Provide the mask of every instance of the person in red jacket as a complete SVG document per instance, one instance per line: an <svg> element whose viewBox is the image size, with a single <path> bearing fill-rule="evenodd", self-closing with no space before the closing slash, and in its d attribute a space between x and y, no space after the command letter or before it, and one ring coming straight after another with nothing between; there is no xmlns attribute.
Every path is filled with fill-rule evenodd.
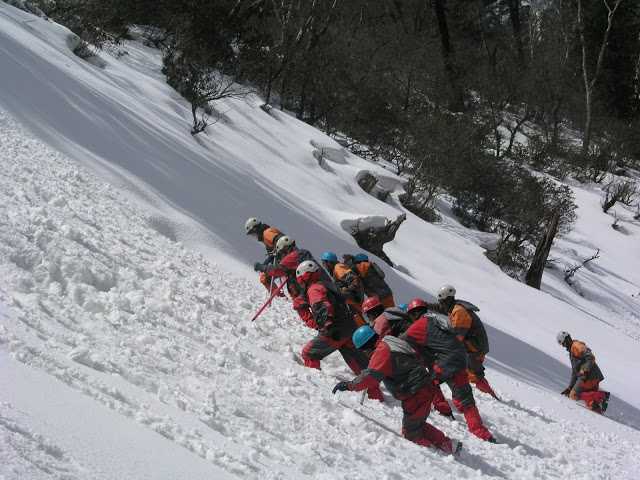
<svg viewBox="0 0 640 480"><path fill-rule="evenodd" d="M398 307L393 307L386 308L378 296L370 296L363 302L362 309L367 321L379 336L383 337L388 334L394 336L398 336L403 333L410 325L412 321L407 313L403 311Z"/></svg>
<svg viewBox="0 0 640 480"><path fill-rule="evenodd" d="M402 334L409 328L413 321L407 312L399 307L393 307L385 309L378 297L369 297L363 303L363 310L369 323L377 334L381 337L388 335L398 337ZM444 396L442 392L439 384L434 385L433 400L433 407L443 416L451 420L455 419L451 408ZM412 303L412 308L417 304Z"/></svg>
<svg viewBox="0 0 640 480"><path fill-rule="evenodd" d="M261 222L256 217L250 217L245 224L245 230L246 234L255 238L265 246L266 252L266 259L261 263L266 266L274 264L275 258L275 247L278 240L284 234L276 228ZM259 281L266 289L272 293L273 284L272 277L261 271L259 275Z"/></svg>
<svg viewBox="0 0 640 480"><path fill-rule="evenodd" d="M364 353L355 349L351 339L352 334L357 328L352 313L332 282L323 281L321 277L321 269L315 261L304 261L296 269L296 279L305 291L306 307L314 319L318 335L306 344L303 348L301 354L305 366L320 369L320 361L332 353L338 350L349 367L358 375L368 365L368 359ZM367 391L369 398L383 401L383 395L379 388L375 387Z"/></svg>
<svg viewBox="0 0 640 480"><path fill-rule="evenodd" d="M334 252L326 251L320 257L323 265L326 270L332 277L340 292L355 315L356 323L361 327L365 322L362 316L362 303L364 299L364 292L361 280L357 274L348 265L339 262L337 256Z"/></svg>
<svg viewBox="0 0 640 480"><path fill-rule="evenodd" d="M276 262L270 266L260 262L254 263L254 270L263 272L269 276L286 282L288 291L294 309L306 325L315 329L315 322L307 306L307 302L303 295L303 288L296 282L296 267L306 260L314 259L312 255L308 250L298 248L294 240L287 236L283 236L278 239L275 249Z"/></svg>
<svg viewBox="0 0 640 480"><path fill-rule="evenodd" d="M484 425L476 405L468 378L467 369L467 356L463 343L458 340L454 334L434 318L427 316L427 303L420 299L415 299L409 304L408 313L414 321L404 334L399 337L408 341L422 356L426 365L431 366L435 376L435 381L439 383L446 383L452 391L454 405L464 415L469 431L478 437L492 443L496 443L494 437Z"/></svg>
<svg viewBox="0 0 640 480"><path fill-rule="evenodd" d="M407 439L421 446L436 448L450 454L458 453L462 444L449 438L441 431L427 422L434 390L431 379L413 347L404 340L390 335L380 336L368 325L363 325L353 335L353 342L357 349L373 350L367 367L354 380L338 382L333 389L334 394L338 391L360 391L379 387L381 380L395 398L401 401L403 410L402 435Z"/></svg>

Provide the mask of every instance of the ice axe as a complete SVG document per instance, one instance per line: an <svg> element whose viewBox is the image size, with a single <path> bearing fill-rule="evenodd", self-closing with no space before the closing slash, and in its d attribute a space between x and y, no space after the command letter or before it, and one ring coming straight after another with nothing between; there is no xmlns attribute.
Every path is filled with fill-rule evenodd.
<svg viewBox="0 0 640 480"><path fill-rule="evenodd" d="M256 320L262 313L271 303L274 298L281 292L287 281L283 281L277 288L273 290L273 291L267 300L254 315L251 320L252 322Z"/></svg>

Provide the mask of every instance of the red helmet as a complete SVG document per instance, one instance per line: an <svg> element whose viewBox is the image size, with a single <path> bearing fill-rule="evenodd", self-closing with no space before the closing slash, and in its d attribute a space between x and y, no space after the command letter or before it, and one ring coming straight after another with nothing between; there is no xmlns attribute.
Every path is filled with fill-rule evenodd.
<svg viewBox="0 0 640 480"><path fill-rule="evenodd" d="M411 300L407 308L407 313L409 313L416 309L421 308L427 308L427 303L423 300L419 298L414 298L416 299Z"/></svg>
<svg viewBox="0 0 640 480"><path fill-rule="evenodd" d="M382 306L382 305L378 296L371 296L366 299L362 304L362 309L365 314L378 307Z"/></svg>

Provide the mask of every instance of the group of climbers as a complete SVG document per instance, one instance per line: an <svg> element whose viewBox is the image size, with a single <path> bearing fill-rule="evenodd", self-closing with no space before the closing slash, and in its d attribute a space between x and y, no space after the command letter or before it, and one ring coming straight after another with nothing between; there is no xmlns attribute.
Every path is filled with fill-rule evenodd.
<svg viewBox="0 0 640 480"><path fill-rule="evenodd" d="M381 268L364 254L344 255L341 262L333 251L323 252L319 264L309 251L298 247L295 241L275 228L250 217L245 224L246 233L264 244L267 256L263 262L256 262L253 267L260 275L260 281L271 295L279 294L285 283L294 309L308 327L317 331L317 335L303 346L301 356L305 366L319 369L321 360L337 350L357 377L350 382L342 381L335 386L334 391L366 390L370 399L385 400L378 384L382 381L393 396L402 402L404 415L402 431L405 438L421 445L434 447L448 453L457 453L461 444L448 438L445 434L425 421L432 407L444 416L453 419L453 412L440 387L444 383L451 389L453 404L463 415L470 432L484 441L495 443L495 438L484 425L474 399L471 383L482 392L499 399L485 377L484 361L489 349L488 336L474 304L456 298L456 289L450 285L443 286L437 294L438 303L429 303L419 298L398 306ZM597 391L603 377L590 350L581 342L572 340L568 332L558 334L558 342L569 350L573 369L571 384L563 393L576 400L583 400L590 409L601 412L605 411L609 393Z"/></svg>

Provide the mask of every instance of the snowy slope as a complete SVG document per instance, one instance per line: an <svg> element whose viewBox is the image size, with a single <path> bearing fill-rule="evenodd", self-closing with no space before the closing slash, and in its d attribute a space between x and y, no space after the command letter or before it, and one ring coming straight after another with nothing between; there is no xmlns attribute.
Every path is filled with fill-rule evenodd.
<svg viewBox="0 0 640 480"><path fill-rule="evenodd" d="M387 253L409 274L388 270L391 283L400 301L436 289L443 281L454 282L462 296L480 305L493 342L489 375L508 404L479 398L480 410L505 445L485 445L468 436L461 425L432 420L448 433L464 440L470 451L459 463L403 442L384 427L398 431L400 412L397 404L358 406L356 397L331 397L332 374L347 374L335 357L322 373L300 368L291 357L312 333L296 323L286 302L280 302L254 325L246 320L265 295L245 265L260 255L259 247L242 235L243 219L254 214L282 228L315 253L330 248L344 253L356 248L340 223L369 215L395 216L403 210L368 197L355 183L357 173L367 168L383 175L392 187L400 182L392 175L348 153L318 131L279 112L268 115L258 108L260 98L226 102L223 121L195 139L188 134L189 110L159 75L159 54L136 43L127 44L129 55L118 59L103 52L104 70L77 59L68 48L69 31L1 4L0 9L0 127L1 189L0 214L0 301L10 307L0 326L0 429L0 452L9 478L36 478L66 474L71 478L156 478L366 478L373 472L387 478L470 477L479 474L511 478L632 478L639 461L630 454L640 444L639 432L622 424L640 427L640 387L628 377L638 369L638 329L623 318L604 322L614 307L638 316L630 295L637 289L638 226L628 222L626 236L603 228L610 219L597 217L596 193L585 189L579 226L557 251L591 247L591 243L607 251L600 280L607 285L597 302L583 300L579 310L555 298L578 297L551 276L542 294L509 279L483 257L471 234L450 221L442 229L409 216ZM556 394L569 378L566 355L553 341L559 328L573 331L592 346L607 377L605 386L614 393L608 418L597 417ZM312 143L332 149L324 169L314 160ZM73 411L91 411L91 419L74 418ZM115 440L121 431L129 443ZM45 387L49 398L38 398Z"/></svg>
<svg viewBox="0 0 640 480"><path fill-rule="evenodd" d="M628 478L640 464L630 453L640 445L640 432L591 413L572 403L493 371L492 379L508 403L500 404L483 396L478 401L486 421L503 445L488 445L468 435L461 422L451 423L437 415L431 420L451 435L464 440L468 450L458 462L403 441L397 434L401 412L398 403L358 405L357 395L330 395L335 375L348 375L338 358L330 358L323 372L305 369L291 357L311 334L294 319L287 305L279 302L254 325L246 320L265 293L251 281L237 278L148 227L143 214L118 191L31 137L2 112L0 119L4 169L0 178L0 242L1 274L0 305L7 305L0 328L0 453L5 478L190 478L369 478L373 472L383 478L465 478L480 475L513 478L600 478Z"/></svg>

